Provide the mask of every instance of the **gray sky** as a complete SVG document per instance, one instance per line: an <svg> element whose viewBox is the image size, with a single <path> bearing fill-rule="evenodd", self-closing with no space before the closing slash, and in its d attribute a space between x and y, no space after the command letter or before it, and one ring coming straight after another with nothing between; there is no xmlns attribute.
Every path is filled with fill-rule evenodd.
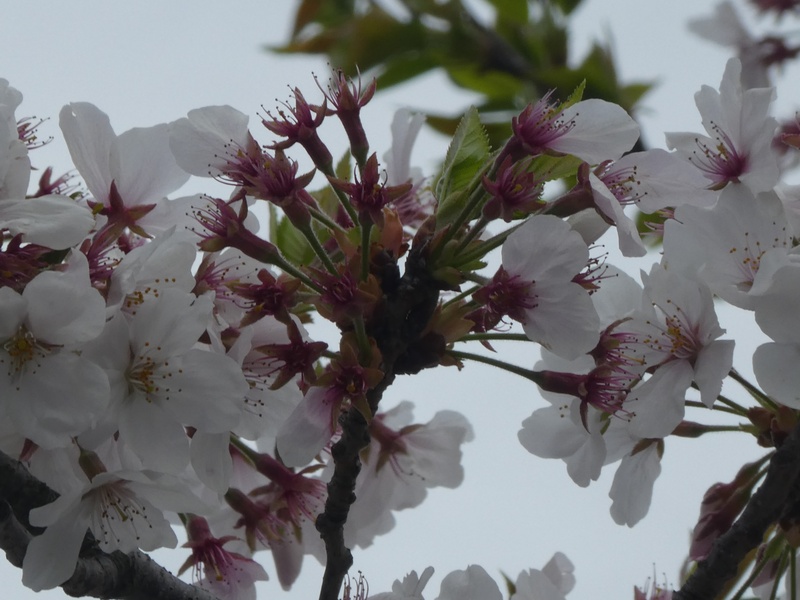
<svg viewBox="0 0 800 600"><path fill-rule="evenodd" d="M443 407L463 411L474 425L477 439L465 448L466 481L460 489L434 491L419 509L397 514L397 528L366 550L356 552L355 568L363 571L373 592L389 591L392 581L412 569L437 568L427 596L435 598L443 575L476 562L498 577L501 570L514 578L521 569L540 568L556 550L564 552L576 565L577 586L570 599L632 598L632 588L654 574L675 583L704 490L714 481L730 479L744 460L760 455L754 443L740 435L722 434L712 440L669 440L649 516L632 530L615 525L608 513L612 470L586 490L572 484L561 461L545 461L529 455L515 440L520 422L543 403L533 385L471 364L461 373L441 369L398 381L386 396L387 407L407 398L415 402L417 419L424 422ZM323 60L269 55L260 51L261 45L283 42L295 3L283 0L219 3L208 0L127 3L90 0L67 4L59 0L39 1L6 5L0 27L0 75L26 95L18 116L51 117L40 130L57 138L31 157L40 166L53 164L58 172L71 166L57 127L57 115L63 103L88 100L108 113L117 132L180 118L190 109L211 104L230 104L251 115L288 97L288 86L299 86L312 98L316 90L310 73L326 74ZM696 0L587 0L576 21L573 40L579 56L593 39L612 37L623 80L657 79L662 85L646 99L641 117L650 144L663 145L662 131L701 129L692 96L702 83L718 87L727 53L687 34L684 22L698 12ZM441 76L432 76L405 89L379 96L368 108L365 121L380 155L388 146L388 131L392 113L401 106L436 109L466 106L470 100L451 92ZM278 586L270 555L260 554L273 580L261 586L262 598L314 598L317 593L321 568L308 558L296 588L286 595ZM19 584L20 572L3 563L0 573L5 598L65 599L60 590L35 596ZM425 133L411 162L430 167L445 150L445 140ZM736 363L749 372L749 353L755 346L752 338L737 348ZM741 313L726 317L729 336L752 319ZM173 570L186 558L181 551L164 560ZM740 390L729 386L723 391L735 398L744 398ZM632 268L648 268L653 256ZM781 106L792 106L791 99L781 98ZM519 357L520 347L507 347ZM535 356L520 361L532 365Z"/></svg>

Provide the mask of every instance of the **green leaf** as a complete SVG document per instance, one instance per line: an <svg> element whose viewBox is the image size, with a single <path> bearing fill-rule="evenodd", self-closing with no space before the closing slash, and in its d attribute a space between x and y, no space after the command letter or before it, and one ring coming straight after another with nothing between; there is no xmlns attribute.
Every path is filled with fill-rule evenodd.
<svg viewBox="0 0 800 600"><path fill-rule="evenodd" d="M313 249L300 231L292 225L288 218L280 218L274 205L270 204L269 210L270 218L270 239L279 249L288 261L296 265L308 265L314 260L315 254Z"/></svg>
<svg viewBox="0 0 800 600"><path fill-rule="evenodd" d="M563 12L568 15L580 4L582 0L556 0L556 4L560 7Z"/></svg>
<svg viewBox="0 0 800 600"><path fill-rule="evenodd" d="M523 87L523 82L515 76L497 71L487 71L478 65L455 65L447 68L447 73L454 83L458 86L484 94L489 99L506 99L511 98L520 93Z"/></svg>
<svg viewBox="0 0 800 600"><path fill-rule="evenodd" d="M490 0L491 4L496 8L498 19L508 20L513 22L522 23L527 22L529 17L528 12L528 0Z"/></svg>
<svg viewBox="0 0 800 600"><path fill-rule="evenodd" d="M655 83L632 83L621 88L620 93L622 99L621 106L632 108L638 103L640 99L654 87Z"/></svg>
<svg viewBox="0 0 800 600"><path fill-rule="evenodd" d="M441 66L441 61L430 53L425 52L421 54L418 52L414 52L388 58L381 73L377 78L378 89L383 90L406 81L414 78Z"/></svg>
<svg viewBox="0 0 800 600"><path fill-rule="evenodd" d="M323 4L323 0L303 0L298 7L296 14L292 32L292 37L296 37L305 27L315 21Z"/></svg>
<svg viewBox="0 0 800 600"><path fill-rule="evenodd" d="M584 78L581 82L570 95L568 98L560 107L562 110L567 108L573 105L582 100L583 94L585 90L586 85L586 81Z"/></svg>
<svg viewBox="0 0 800 600"><path fill-rule="evenodd" d="M477 109L472 106L464 116L458 126L447 153L441 172L434 185L435 194L440 203L437 212L437 229L453 222L465 206L476 178L480 178L487 165L491 151L486 133L480 121Z"/></svg>

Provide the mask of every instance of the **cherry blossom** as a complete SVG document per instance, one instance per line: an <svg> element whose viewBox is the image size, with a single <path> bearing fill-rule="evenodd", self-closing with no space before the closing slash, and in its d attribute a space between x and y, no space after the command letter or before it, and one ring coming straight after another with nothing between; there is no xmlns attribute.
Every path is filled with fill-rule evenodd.
<svg viewBox="0 0 800 600"><path fill-rule="evenodd" d="M693 380L700 390L702 402L710 407L720 393L723 379L731 369L734 341L717 339L725 332L719 327L710 290L701 283L692 281L658 265L654 265L648 275L643 275L645 295L655 310L637 316L625 326L637 334L637 344L641 347L644 364L657 368L652 377L635 388L626 400L626 409L631 413L632 427L638 436L658 438L668 436L683 417L684 394Z"/></svg>
<svg viewBox="0 0 800 600"><path fill-rule="evenodd" d="M743 185L732 185L723 190L717 204L711 208L701 208L687 205L676 208L674 218L667 221L664 228L664 256L668 267L679 271L686 276L703 281L715 293L733 305L748 309L753 309L754 298L768 288L776 269L794 260L791 252L792 238L781 203L772 191L756 195Z"/></svg>
<svg viewBox="0 0 800 600"><path fill-rule="evenodd" d="M210 106L189 111L186 117L169 124L169 146L178 165L188 173L198 176L220 176L225 169L229 161L245 148L251 138L248 131L248 116L229 106Z"/></svg>
<svg viewBox="0 0 800 600"><path fill-rule="evenodd" d="M690 20L688 26L690 31L719 45L733 48L742 64L742 84L745 89L770 87L770 81L765 62L764 49L759 44L757 39L748 31L731 1L726 0L715 5L713 15L706 17L701 17Z"/></svg>
<svg viewBox="0 0 800 600"><path fill-rule="evenodd" d="M416 507L424 500L428 489L440 486L450 488L457 488L463 480L462 456L461 445L473 439L472 428L462 415L453 411L439 411L427 424L412 424L412 403L405 401L389 411L376 415L370 424L371 444L362 454L362 473L357 481L356 494L361 500L351 511L345 531L346 538L355 545L365 547L371 544L375 535L384 533L393 527L394 520L390 512Z"/></svg>
<svg viewBox="0 0 800 600"><path fill-rule="evenodd" d="M586 265L588 260L588 248L579 235L560 219L549 216L533 216L507 238L502 250L505 291L514 292L518 300L508 315L521 322L527 336L553 352L566 358L574 358L591 349L597 342L599 325L597 315L587 291L572 280Z"/></svg>
<svg viewBox="0 0 800 600"><path fill-rule="evenodd" d="M109 403L109 383L103 369L80 353L80 346L101 334L104 322L104 303L99 293L90 286L87 260L81 253L73 251L64 271L45 271L29 282L21 295L8 287L0 287L0 391L5 407L18 432L44 447L52 448L68 444L71 438L90 426Z"/></svg>
<svg viewBox="0 0 800 600"><path fill-rule="evenodd" d="M109 321L102 336L86 352L107 371L112 382L112 403L94 435L102 438L118 429L121 437L148 466L177 473L189 463L189 442L183 426L189 426L206 433L228 433L239 421L239 406L248 387L238 366L230 357L194 346L210 322L212 306L210 298L203 296L199 298L175 288L167 288L155 299L142 305L130 320L120 314Z"/></svg>
<svg viewBox="0 0 800 600"><path fill-rule="evenodd" d="M639 137L639 128L635 121L619 106L602 100L592 99L581 101L562 109L550 101L551 92L534 104L529 104L518 117L512 118L512 129L514 133L514 143L528 153L534 155L549 151L573 155L591 164L597 164L605 160L616 159L633 146Z"/></svg>
<svg viewBox="0 0 800 600"><path fill-rule="evenodd" d="M575 584L575 579L573 575L574 567L571 561L561 552L557 552L541 570L531 569L520 573L515 582L516 592L511 596L510 600L564 600Z"/></svg>
<svg viewBox="0 0 800 600"><path fill-rule="evenodd" d="M388 592L376 594L370 596L370 600L424 600L422 593L424 589L434 572L434 567L427 567L419 576L416 571L412 571L404 577L403 581L396 580L392 587L392 592Z"/></svg>
<svg viewBox="0 0 800 600"><path fill-rule="evenodd" d="M705 85L694 96L707 135L688 133L667 133L667 143L670 149L675 149L701 171L709 181L709 188L720 189L729 183L743 183L755 193L771 190L778 181L779 172L777 155L772 148L772 140L778 122L768 113L776 92L771 88L743 89L741 83L741 62L737 59L729 59L718 91Z"/></svg>
<svg viewBox="0 0 800 600"><path fill-rule="evenodd" d="M31 172L31 164L26 143L19 138L14 113L23 96L2 78L0 86L0 231L7 230L13 235L22 234L24 241L57 249L66 249L81 242L95 224L90 210L68 197L55 194L26 198Z"/></svg>
<svg viewBox="0 0 800 600"><path fill-rule="evenodd" d="M191 515L187 527L189 540L184 546L191 548L192 554L182 566L179 574L192 566L193 577L198 583L199 587L209 590L223 600L256 600L255 582L269 579L262 566L252 559L224 549L224 545L233 539L229 536L221 538L214 538L205 519L195 515Z"/></svg>
<svg viewBox="0 0 800 600"><path fill-rule="evenodd" d="M129 552L138 548L147 551L163 547L176 547L177 538L164 515L163 510L202 512L206 507L184 488L183 484L163 474L133 471L98 472L74 493L64 494L52 503L32 510L30 514L31 523L46 528L44 533L31 541L23 563L23 583L35 591L53 588L72 576L86 530L90 529L102 550Z"/></svg>
<svg viewBox="0 0 800 600"><path fill-rule="evenodd" d="M142 233L152 234L168 227L187 211L184 203L168 204L166 196L181 187L189 177L176 163L169 146L169 126L164 124L148 128L131 129L118 136L111 126L108 116L90 103L72 103L61 110L59 122L71 156L95 201L100 204L113 223L133 228Z"/></svg>

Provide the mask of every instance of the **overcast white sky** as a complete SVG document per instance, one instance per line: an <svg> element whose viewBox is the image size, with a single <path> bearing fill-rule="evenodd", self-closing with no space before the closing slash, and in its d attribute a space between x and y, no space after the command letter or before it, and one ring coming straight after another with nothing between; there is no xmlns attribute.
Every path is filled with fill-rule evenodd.
<svg viewBox="0 0 800 600"><path fill-rule="evenodd" d="M396 383L384 401L388 407L405 398L415 401L419 420L428 420L437 409L450 408L463 411L474 425L477 439L465 449L466 482L460 489L434 491L420 509L397 515L397 528L365 551L355 552L356 568L364 572L373 592L389 591L392 581L412 569L437 568L427 596L435 598L441 576L476 562L496 576L501 570L514 578L521 569L540 568L557 549L564 552L576 565L577 586L570 599L632 598L632 588L654 573L675 582L704 490L713 482L730 479L741 463L760 454L745 436L725 434L715 440L669 440L650 515L632 530L615 525L608 514L609 475L585 490L573 485L560 462L536 459L521 448L515 438L520 422L543 403L533 386L495 371L470 365L462 372L438 370ZM52 118L41 129L57 139L32 157L41 165L54 164L58 172L71 166L56 125L60 107L70 101L89 100L108 113L117 132L177 119L193 108L213 104L230 104L251 115L288 95L287 86L299 86L313 97L316 90L310 72L326 73L323 60L265 54L259 47L284 41L295 3L287 0L215 2L211 0L130 2L41 0L6 4L0 24L0 75L26 95L18 114ZM685 20L712 6L692 0L586 0L575 22L573 39L579 55L592 39L613 36L623 80L658 79L662 84L646 101L642 118L650 144L662 144L662 130L700 130L692 95L702 84L719 85L727 53L686 33ZM376 97L365 118L379 155L388 145L388 129L393 111L403 105L440 110L465 106L469 100L450 92L442 77L433 76L407 89ZM321 570L311 558L294 590L282 593L275 578L261 587L262 598L316 598ZM20 572L4 563L0 568L3 598L65 599L60 590L35 596L19 584ZM427 133L420 143L414 160L427 167L444 152L445 141ZM747 371L752 342L737 349L737 361ZM725 321L730 333L750 320L737 314ZM184 554L175 552L168 563L173 569L183 561ZM262 554L267 572L274 573L270 555ZM741 398L740 390L729 386L724 393ZM793 107L792 98L780 98L782 107Z"/></svg>

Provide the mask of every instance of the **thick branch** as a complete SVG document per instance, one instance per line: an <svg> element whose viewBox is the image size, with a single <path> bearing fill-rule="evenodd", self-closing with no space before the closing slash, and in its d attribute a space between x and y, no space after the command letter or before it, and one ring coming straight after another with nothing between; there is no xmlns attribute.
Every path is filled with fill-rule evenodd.
<svg viewBox="0 0 800 600"><path fill-rule="evenodd" d="M739 564L751 550L761 543L768 528L777 521L783 512L792 489L796 487L800 473L800 425L798 425L776 451L771 460L765 480L752 497L740 517L727 532L716 540L708 557L700 563L681 589L673 594L673 600L708 600L717 598L727 582L736 576Z"/></svg>
<svg viewBox="0 0 800 600"><path fill-rule="evenodd" d="M343 529L348 517L350 507L356 499L354 492L357 478L361 468L360 451L368 445L370 441L367 422L358 410L351 410L341 416L342 438L333 446L331 451L335 466L333 475L327 488L328 492L324 512L317 517L316 526L326 546L326 565L320 592L320 600L337 600L345 576L353 563L352 553L345 545ZM378 388L370 391L368 395L370 405L376 404L391 381L385 377Z"/></svg>
<svg viewBox="0 0 800 600"><path fill-rule="evenodd" d="M367 393L370 410L375 414L384 391L391 385L397 374L414 372L437 365L444 351L444 343L423 334L437 306L441 287L428 272L425 256L427 244L420 235L406 262L406 272L399 280L388 271L383 279L384 297L373 318L367 325L367 332L376 342L382 357L381 368L385 376L378 386ZM320 600L337 600L345 576L353 562L351 551L345 546L343 529L348 517L350 507L356 499L354 492L361 465L359 454L369 443L369 424L358 410L351 409L339 417L343 435L331 449L335 467L330 483L324 512L317 517L316 526L326 546L326 566L320 593Z"/></svg>
<svg viewBox="0 0 800 600"><path fill-rule="evenodd" d="M178 579L143 553L137 551L126 555L122 552L104 553L95 547L84 551L71 578L61 586L69 596L78 597L117 598L123 600L217 600L215 596ZM30 474L21 463L0 452L0 546L11 564L20 568L29 543L33 536L27 517L30 509L46 504L57 498L57 494Z"/></svg>

